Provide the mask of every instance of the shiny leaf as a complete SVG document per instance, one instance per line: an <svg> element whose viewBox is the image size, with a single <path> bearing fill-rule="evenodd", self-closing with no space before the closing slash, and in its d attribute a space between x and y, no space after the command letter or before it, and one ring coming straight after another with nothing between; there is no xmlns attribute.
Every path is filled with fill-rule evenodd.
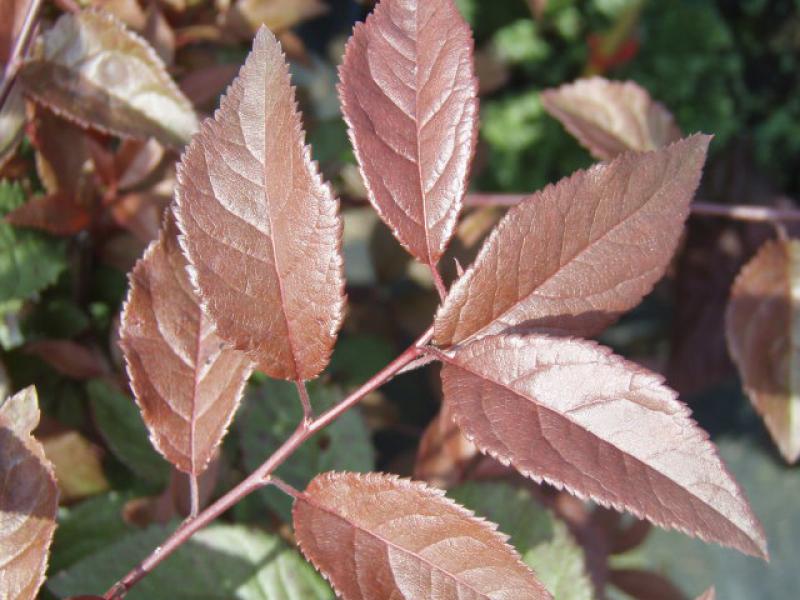
<svg viewBox="0 0 800 600"><path fill-rule="evenodd" d="M753 259L743 267L733 286L726 316L726 328L729 350L740 372L744 386L755 408L763 418L770 433L787 462L794 463L800 456L800 340L800 308L797 301L800 296L800 240L771 241L764 244Z"/></svg>
<svg viewBox="0 0 800 600"><path fill-rule="evenodd" d="M205 469L214 451L224 436L239 402L252 365L245 355L226 346L215 334L213 325L204 314L189 281L186 262L179 248L174 218L169 213L159 240L152 243L131 273L131 286L121 320L120 343L124 353L133 391L156 448L177 468L197 476Z"/></svg>
<svg viewBox="0 0 800 600"><path fill-rule="evenodd" d="M632 81L624 82L610 81L600 77L593 77L542 92L542 104L549 113L558 120L598 159L607 160L627 151L650 151L660 148L678 140L681 134L670 112L663 106L652 99L647 91Z"/></svg>
<svg viewBox="0 0 800 600"><path fill-rule="evenodd" d="M30 433L38 424L40 416L36 391L32 386L0 403L0 523L0 598L19 600L35 599L44 579L47 563L48 552L56 525L55 521L58 503L58 494L52 466L45 456L42 446Z"/></svg>
<svg viewBox="0 0 800 600"><path fill-rule="evenodd" d="M551 597L494 526L444 497L442 491L396 477L374 473L365 475L329 472L317 476L296 500L293 513L296 536L302 552L329 580L344 600L388 598L435 598L443 600L467 598L505 599L524 598L532 600Z"/></svg>
<svg viewBox="0 0 800 600"><path fill-rule="evenodd" d="M661 378L591 342L540 335L501 335L485 337L440 355L445 362L442 375L445 396L461 429L479 448L538 482L543 480L618 510L626 510L653 523L738 549L747 554L766 557L766 541L760 525L735 481L731 478L706 434L692 421L689 411L663 383Z"/></svg>
<svg viewBox="0 0 800 600"><path fill-rule="evenodd" d="M177 214L184 250L193 268L193 280L199 289L205 310L217 326L219 336L250 355L262 371L275 378L305 380L313 378L326 366L343 316L343 270L340 250L342 229L337 200L321 178L305 141L286 62L276 38L263 27L256 37L252 51L212 121L207 119L187 150L178 171Z"/></svg>
<svg viewBox="0 0 800 600"><path fill-rule="evenodd" d="M356 25L340 71L342 108L371 202L405 248L420 261L432 265L437 263L452 235L462 202L477 135L477 82L473 68L473 42L471 32L452 0L382 0L364 24Z"/></svg>
<svg viewBox="0 0 800 600"><path fill-rule="evenodd" d="M150 46L109 13L87 10L76 14L65 14L38 41L31 56L20 71L20 79L27 93L56 112L80 124L127 137L154 137L166 145L182 147L197 129L197 119L191 106L167 73L162 61Z"/></svg>
<svg viewBox="0 0 800 600"><path fill-rule="evenodd" d="M475 262L452 287L436 317L434 338L437 344L450 345L476 336L508 331L525 332L534 330L586 336L599 333L622 313L635 306L663 274L676 247L699 178L710 137L697 134L664 149L647 154L626 154L609 163L597 165L548 187L511 209L484 245Z"/></svg>

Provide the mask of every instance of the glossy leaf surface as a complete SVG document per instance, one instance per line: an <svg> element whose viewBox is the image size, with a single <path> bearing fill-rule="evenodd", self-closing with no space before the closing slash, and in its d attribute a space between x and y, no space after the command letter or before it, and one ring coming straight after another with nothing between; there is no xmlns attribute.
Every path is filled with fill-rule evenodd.
<svg viewBox="0 0 800 600"><path fill-rule="evenodd" d="M678 140L682 136L670 112L663 106L652 99L647 91L632 81L622 82L612 81L599 77L593 77L542 92L542 103L546 110L563 124L570 133L598 159L607 160L627 151L650 151L660 148Z"/></svg>
<svg viewBox="0 0 800 600"><path fill-rule="evenodd" d="M691 418L688 408L676 399L676 394L664 385L661 378L591 342L538 335L499 335L485 337L441 356L445 362L442 372L445 399L450 402L456 422L479 448L538 482L542 480L660 525L723 544L755 556L766 556L766 542L760 525L735 481L731 478L706 435Z"/></svg>
<svg viewBox="0 0 800 600"><path fill-rule="evenodd" d="M236 81L232 84L213 120L207 120L185 154L178 173L177 218L184 236L182 241L207 313L216 324L219 336L249 353L260 369L272 377L299 380L313 379L327 364L342 319L344 302L342 258L340 252L342 229L336 197L321 178L305 141L286 62L276 38L263 27L256 36L254 47Z"/></svg>
<svg viewBox="0 0 800 600"><path fill-rule="evenodd" d="M31 56L20 71L20 78L27 94L60 114L81 124L123 136L138 137L155 137L164 144L175 147L182 147L197 129L197 119L191 105L167 73L162 61L150 46L109 13L87 10L74 14L65 14L39 39Z"/></svg>
<svg viewBox="0 0 800 600"><path fill-rule="evenodd" d="M800 241L768 241L741 271L734 284L726 315L726 331L730 353L740 372L744 386L755 408L763 418L770 433L787 462L794 463L800 456L800 306Z"/></svg>
<svg viewBox="0 0 800 600"><path fill-rule="evenodd" d="M44 579L49 548L56 525L55 521L58 505L58 493L52 466L45 456L42 445L30 434L39 422L40 415L36 391L31 386L0 403L0 523L0 598L26 600L35 598Z"/></svg>
<svg viewBox="0 0 800 600"><path fill-rule="evenodd" d="M317 476L296 500L293 513L296 536L303 553L321 570L344 600L368 600L379 598L454 600L488 598L499 600L519 598L534 599L551 597L494 526L444 497L442 491L396 477L374 473L365 475L329 472Z"/></svg>
<svg viewBox="0 0 800 600"><path fill-rule="evenodd" d="M477 136L477 83L472 66L473 44L471 33L452 0L382 0L363 24L356 25L340 70L342 107L371 202L405 248L418 260L433 265L439 260L452 234L466 188L468 174Z"/></svg>
<svg viewBox="0 0 800 600"><path fill-rule="evenodd" d="M663 274L676 247L688 209L699 180L709 138L697 134L659 151L643 154L628 153L610 162L581 171L539 192L510 210L484 245L475 262L452 287L436 317L434 342L448 346L475 336L511 331L515 332L540 331L583 336L596 335L620 315L639 303Z"/></svg>
<svg viewBox="0 0 800 600"><path fill-rule="evenodd" d="M242 395L245 383L252 369L251 363L243 353L228 347L215 333L213 325L203 312L189 281L186 261L178 245L176 224L171 214L167 217L160 239L152 243L131 273L131 286L121 321L120 336L132 387L155 446L176 468L196 476L205 469L214 451L224 436Z"/></svg>

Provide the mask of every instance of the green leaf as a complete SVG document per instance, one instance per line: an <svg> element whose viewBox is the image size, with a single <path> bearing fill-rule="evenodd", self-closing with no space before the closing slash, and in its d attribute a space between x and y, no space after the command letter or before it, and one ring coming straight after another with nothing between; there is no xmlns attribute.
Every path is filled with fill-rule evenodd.
<svg viewBox="0 0 800 600"><path fill-rule="evenodd" d="M770 563L753 558L673 532L654 529L643 546L632 552L614 559L613 565L624 568L631 567L655 571L667 577L685 591L689 597L696 597L711 584L715 584L718 598L728 600L780 600L797 597L798 579L797 558L800 554L800 512L797 508L797 500L800 496L800 469L785 467L776 454L770 455L763 447L745 439L722 439L717 444L723 459L750 499L754 511L763 522L769 545Z"/></svg>
<svg viewBox="0 0 800 600"><path fill-rule="evenodd" d="M276 536L238 526L216 525L200 531L155 569L126 595L127 600L331 600L335 597L331 590L295 550L289 548ZM51 577L47 584L50 591L60 597L82 594L101 594L163 541L172 529L160 526L155 526L128 536L81 561L66 571Z"/></svg>
<svg viewBox="0 0 800 600"><path fill-rule="evenodd" d="M528 491L505 483L468 482L450 491L449 495L455 500L498 525L500 530L511 536L509 541L520 553L524 561L536 572L537 576L556 600L590 600L594 597L592 584L586 572L584 555L580 546L575 542L564 523L554 518L550 512L536 503Z"/></svg>
<svg viewBox="0 0 800 600"><path fill-rule="evenodd" d="M138 476L160 486L166 485L170 470L169 464L155 451L150 442L147 431L138 408L132 398L112 388L102 380L92 380L87 387L95 421L112 453Z"/></svg>
<svg viewBox="0 0 800 600"><path fill-rule="evenodd" d="M301 489L318 473L331 470L368 472L374 468L374 455L368 432L361 416L356 411L349 411L330 426L306 442L277 470L276 474L290 484ZM278 447L294 430L302 418L302 409L294 384L273 380L268 380L256 388L251 388L246 395L241 415L237 420L245 466L249 472L254 470L275 451ZM336 388L313 382L308 387L312 403L317 414L339 401L342 395ZM291 522L291 499L283 493L269 486L261 492L261 498L286 522Z"/></svg>
<svg viewBox="0 0 800 600"><path fill-rule="evenodd" d="M0 225L0 302L18 299L27 299L55 282L59 275L66 267L64 244L37 232L19 229L1 220ZM4 217L8 213L25 202L25 195L20 185L0 180L0 217Z"/></svg>
<svg viewBox="0 0 800 600"><path fill-rule="evenodd" d="M58 517L58 524L51 552L50 565L51 572L58 572L74 564L80 560L96 552L135 530L122 519L122 510L129 497L113 492L108 494L90 499L68 508L61 508Z"/></svg>

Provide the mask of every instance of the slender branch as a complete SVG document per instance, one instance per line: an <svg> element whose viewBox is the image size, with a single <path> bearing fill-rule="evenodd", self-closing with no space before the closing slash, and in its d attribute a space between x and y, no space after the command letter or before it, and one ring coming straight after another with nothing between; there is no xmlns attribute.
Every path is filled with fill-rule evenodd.
<svg viewBox="0 0 800 600"><path fill-rule="evenodd" d="M447 290L440 273L436 265L429 265L430 270L433 278L434 283L440 298L440 300L444 300L447 293Z"/></svg>
<svg viewBox="0 0 800 600"><path fill-rule="evenodd" d="M304 381L295 381L295 382L302 405L303 411L303 418L305 422L310 423L314 419L313 410L306 386Z"/></svg>
<svg viewBox="0 0 800 600"><path fill-rule="evenodd" d="M754 222L787 222L800 221L800 210L788 208L774 208L750 205L726 205L703 202L694 202L690 205L692 215L699 216L717 217ZM465 206L494 206L509 207L517 204L530 196L521 194L469 194L465 201Z"/></svg>
<svg viewBox="0 0 800 600"><path fill-rule="evenodd" d="M189 518L194 519L198 516L199 510L199 491L198 478L196 474L188 474L190 497L190 511Z"/></svg>
<svg viewBox="0 0 800 600"><path fill-rule="evenodd" d="M0 110L3 107L10 93L19 71L22 62L22 58L34 29L43 0L32 0L25 18L10 54L0 86ZM11 15L4 15L4 18L11 18Z"/></svg>
<svg viewBox="0 0 800 600"><path fill-rule="evenodd" d="M295 488L281 479L274 476L270 476L267 478L267 482L272 485L279 489L288 495L295 499L299 497L302 494Z"/></svg>
<svg viewBox="0 0 800 600"><path fill-rule="evenodd" d="M275 484L276 480L269 476L308 439L353 407L365 396L391 379L406 366L424 353L424 348L434 334L432 326L412 345L364 384L339 403L312 421L303 420L287 440L258 468L245 479L210 506L201 512L193 519L185 521L167 540L124 577L108 590L103 597L107 600L117 600L124 597L129 590L198 531L207 525L250 493L268 484Z"/></svg>

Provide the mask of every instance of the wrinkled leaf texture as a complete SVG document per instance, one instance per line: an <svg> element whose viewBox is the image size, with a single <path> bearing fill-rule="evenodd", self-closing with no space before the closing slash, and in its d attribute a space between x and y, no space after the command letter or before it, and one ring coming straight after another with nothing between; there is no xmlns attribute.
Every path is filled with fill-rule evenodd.
<svg viewBox="0 0 800 600"><path fill-rule="evenodd" d="M442 491L416 482L378 473L362 474L328 472L317 476L294 502L293 519L298 544L305 555L328 579L341 597L347 600L371 600L379 598L448 600L477 599L509 600L523 598L533 600L551 598L496 527L445 497Z"/></svg>
<svg viewBox="0 0 800 600"><path fill-rule="evenodd" d="M37 395L34 387L29 387L4 401L0 406L0 521L0 598L18 600L35 599L44 579L49 549L56 526L55 520L58 507L58 493L52 466L45 456L42 446L31 434L40 419Z"/></svg>
<svg viewBox="0 0 800 600"><path fill-rule="evenodd" d="M40 37L30 58L24 63L19 75L27 94L59 114L84 126L126 137L154 137L169 147L182 147L197 129L197 118L191 105L168 74L163 63L156 53L141 37L130 31L115 17L109 13L90 9L74 14L64 14L53 27Z"/></svg>
<svg viewBox="0 0 800 600"><path fill-rule="evenodd" d="M726 314L726 332L730 353L737 366L747 392L758 413L762 416L771 435L786 460L793 464L800 456L800 315L797 310L800 299L800 240L770 241L762 246L754 258L744 266L734 283Z"/></svg>
<svg viewBox="0 0 800 600"><path fill-rule="evenodd" d="M544 108L554 117L559 120L572 135L597 158L603 160L611 159L628 150L649 151L660 148L678 140L681 134L670 112L659 103L654 101L646 90L633 81L621 82L610 81L600 77L581 80L542 92L541 98Z"/></svg>
<svg viewBox="0 0 800 600"><path fill-rule="evenodd" d="M219 336L248 353L265 374L277 378L308 381L326 366L343 317L344 298L343 265L341 254L342 223L338 214L338 201L322 180L305 141L285 58L275 37L263 26L256 36L252 51L213 119L206 120L179 164L176 213L183 236L181 244L193 268L193 280L200 292L205 309L217 326Z"/></svg>
<svg viewBox="0 0 800 600"><path fill-rule="evenodd" d="M178 231L172 213L168 212L160 239L152 243L131 273L131 286L121 320L120 343L124 353L132 387L155 446L177 469L197 476L204 470L225 433L239 403L253 365L244 354L227 346L215 333L213 325L203 312L191 285L177 238Z"/></svg>
<svg viewBox="0 0 800 600"><path fill-rule="evenodd" d="M737 483L732 479L707 436L691 418L688 409L657 375L612 354L609 350L589 341L538 335L500 335L481 338L440 355L444 361L442 376L445 401L450 404L454 418L467 436L482 450L537 481L545 481L576 494L647 519L656 524L738 549L744 553L767 558L765 535Z"/></svg>
<svg viewBox="0 0 800 600"><path fill-rule="evenodd" d="M476 142L478 121L477 81L473 69L473 39L469 28L452 0L382 0L364 23L356 25L340 69L342 108L371 202L405 248L421 262L436 265L452 235L461 206Z"/></svg>
<svg viewBox="0 0 800 600"><path fill-rule="evenodd" d="M648 153L627 153L610 162L579 172L533 195L508 211L466 273L454 284L436 316L434 341L443 347L475 337L509 330L518 333L536 331L589 337L600 332L623 313L638 304L662 276L674 252L700 176L710 137L696 134L666 148Z"/></svg>

